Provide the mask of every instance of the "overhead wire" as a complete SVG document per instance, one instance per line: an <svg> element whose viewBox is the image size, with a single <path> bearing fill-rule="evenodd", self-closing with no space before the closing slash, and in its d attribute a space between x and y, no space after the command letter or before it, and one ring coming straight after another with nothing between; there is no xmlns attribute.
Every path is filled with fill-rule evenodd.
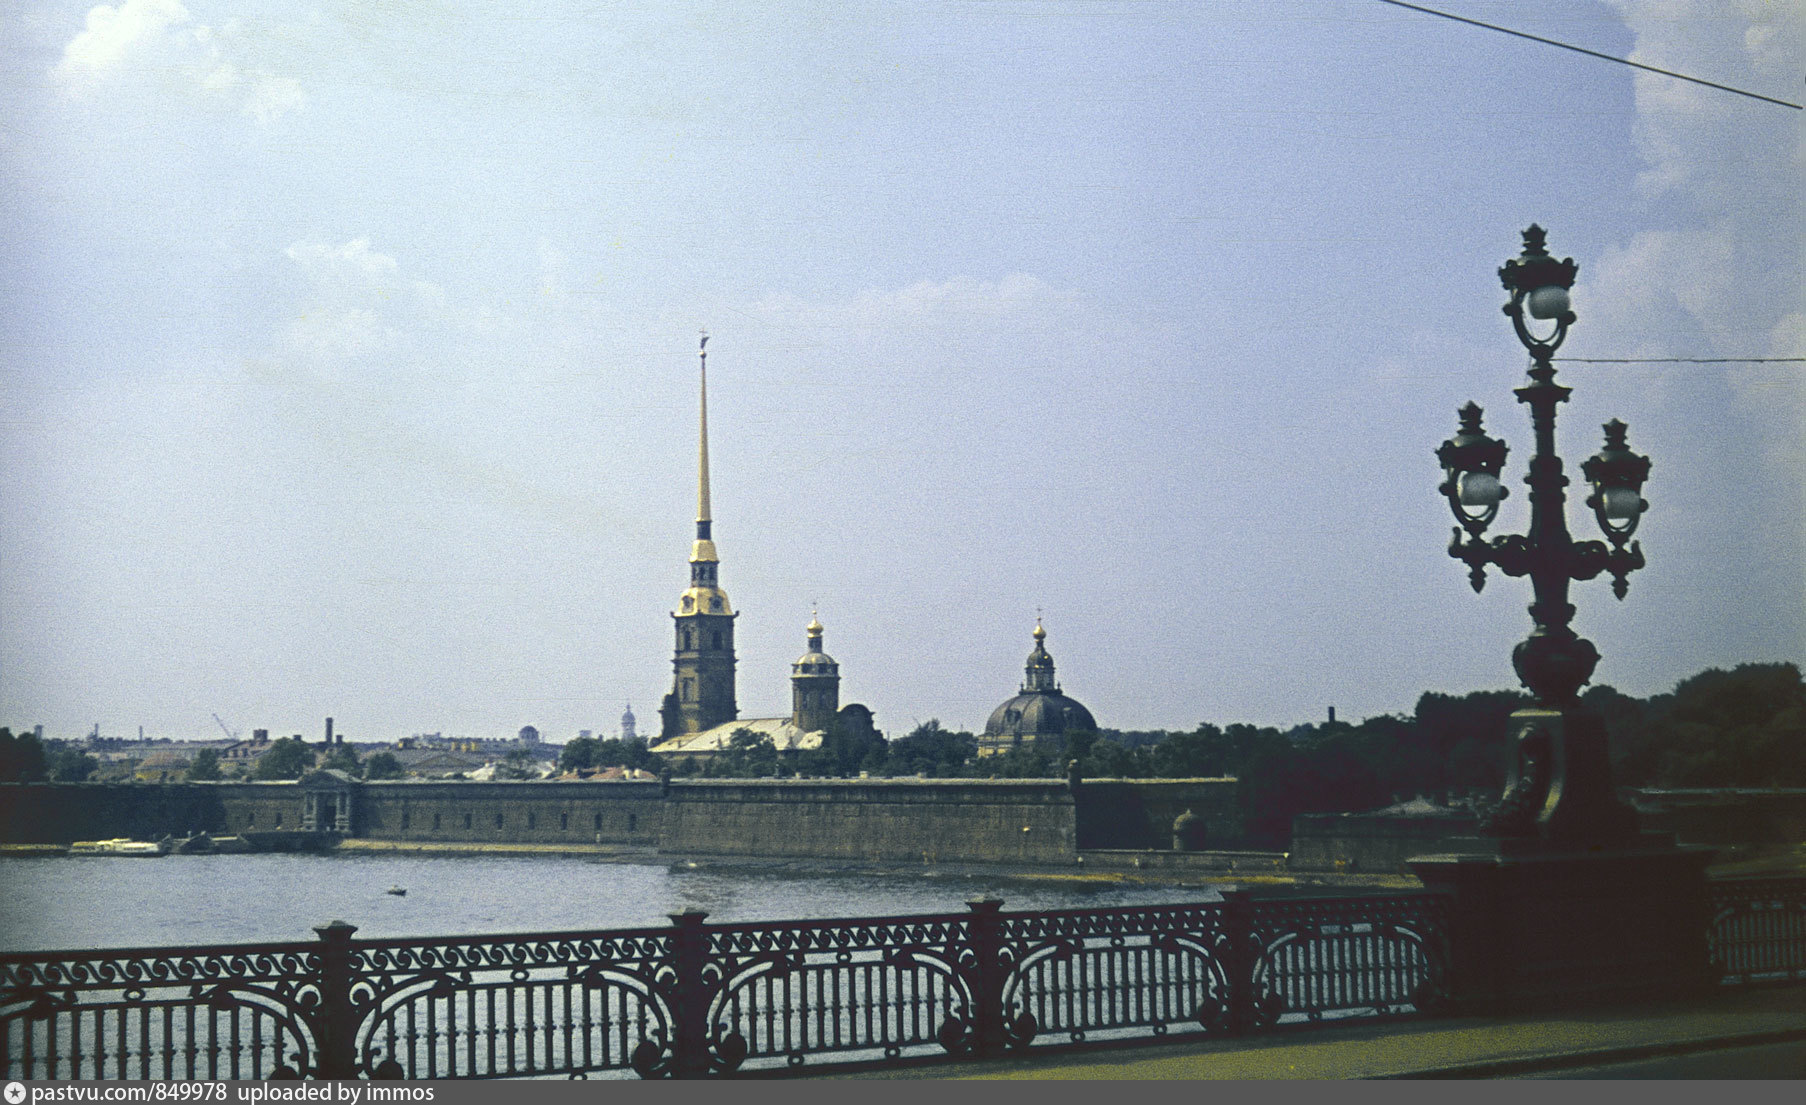
<svg viewBox="0 0 1806 1105"><path fill-rule="evenodd" d="M1803 110L1803 105L1637 62L1552 39L1527 33L1399 0L1378 0L1389 5L1443 18L1557 47L1651 72L1797 110Z"/></svg>
<svg viewBox="0 0 1806 1105"><path fill-rule="evenodd" d="M1583 363L1604 363L1627 364L1664 363L1717 364L1748 363L1806 363L1806 357L1746 358L1649 357L1645 358L1599 358L1577 357L1557 357L1552 360Z"/></svg>

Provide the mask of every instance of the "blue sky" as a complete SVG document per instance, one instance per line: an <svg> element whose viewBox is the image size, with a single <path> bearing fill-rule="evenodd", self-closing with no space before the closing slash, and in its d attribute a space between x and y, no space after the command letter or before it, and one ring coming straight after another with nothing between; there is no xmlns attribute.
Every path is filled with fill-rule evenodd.
<svg viewBox="0 0 1806 1105"><path fill-rule="evenodd" d="M1113 728L1275 723L1408 711L1419 693L1511 687L1509 648L1527 632L1528 584L1498 577L1477 597L1452 559L1433 452L1470 398L1511 446L1514 484L1531 449L1527 419L1510 394L1525 368L1494 272L1533 220L1579 265L1573 357L1803 357L1801 113L1366 0L1344 2L484 5L125 0L12 5L0 24L0 167L9 243L0 266L0 723L74 735L213 736L214 721L316 735L329 714L351 738L613 729L629 700L647 728L670 681L670 611L684 584L694 499L696 331L709 329L714 508L724 587L737 605L741 715L787 713L788 671L816 603L844 685L894 735L929 717L972 728L1017 687L1038 609L1065 688ZM1622 604L1601 581L1576 586L1577 628L1602 650L1597 680L1649 695L1706 666L1806 658L1806 401L1802 365L1571 365L1559 439L1573 475L1614 415L1653 462L1642 571ZM1804 35L1796 6L1644 0L1450 3L1458 13L1799 103ZM1496 532L1524 524L1521 488Z"/></svg>

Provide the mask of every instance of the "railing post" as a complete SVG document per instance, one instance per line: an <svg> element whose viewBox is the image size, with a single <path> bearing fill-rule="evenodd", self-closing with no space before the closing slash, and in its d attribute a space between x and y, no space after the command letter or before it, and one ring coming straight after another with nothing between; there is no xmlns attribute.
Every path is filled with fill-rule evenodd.
<svg viewBox="0 0 1806 1105"><path fill-rule="evenodd" d="M1227 959L1225 966L1229 984L1228 1030L1232 1035L1244 1035L1253 1028L1255 1016L1254 974L1257 964L1254 928L1254 902L1246 890L1222 891L1224 930Z"/></svg>
<svg viewBox="0 0 1806 1105"><path fill-rule="evenodd" d="M973 975L973 996L974 1053L979 1057L994 1057L1004 1051L1004 1021L1002 1004L1005 970L1002 960L1002 928L1000 914L1002 900L994 898L968 900L973 947L977 968Z"/></svg>
<svg viewBox="0 0 1806 1105"><path fill-rule="evenodd" d="M706 912L692 910L668 915L677 930L673 940L676 982L670 1005L676 1021L674 1027L672 1077L682 1079L705 1077L708 1071L707 1036L707 995L702 977L708 952L702 927Z"/></svg>
<svg viewBox="0 0 1806 1105"><path fill-rule="evenodd" d="M358 1078L358 1066L355 1051L356 1015L352 1000L351 939L358 927L335 919L313 929L322 942L319 986L321 999L314 1075L320 1080L351 1080Z"/></svg>

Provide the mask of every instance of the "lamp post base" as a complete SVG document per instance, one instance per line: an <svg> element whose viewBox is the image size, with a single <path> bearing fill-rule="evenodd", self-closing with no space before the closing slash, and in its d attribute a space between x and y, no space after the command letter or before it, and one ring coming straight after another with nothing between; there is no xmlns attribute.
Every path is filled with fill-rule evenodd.
<svg viewBox="0 0 1806 1105"><path fill-rule="evenodd" d="M1677 997L1699 992L1711 982L1707 940L1709 900L1705 870L1714 852L1708 848L1678 847L1665 834L1642 834L1616 844L1574 848L1534 840L1481 838L1453 841L1460 853L1413 858L1408 864L1427 888L1451 897L1451 954L1449 986L1452 1012L1475 1014L1515 1013L1606 1001Z"/></svg>
<svg viewBox="0 0 1806 1105"><path fill-rule="evenodd" d="M1500 805L1482 821L1481 832L1489 836L1530 839L1570 849L1584 845L1629 843L1637 838L1636 812L1618 797L1612 784L1608 744L1603 717L1578 704L1564 709L1534 707L1514 711L1508 722L1509 743L1514 752Z"/></svg>

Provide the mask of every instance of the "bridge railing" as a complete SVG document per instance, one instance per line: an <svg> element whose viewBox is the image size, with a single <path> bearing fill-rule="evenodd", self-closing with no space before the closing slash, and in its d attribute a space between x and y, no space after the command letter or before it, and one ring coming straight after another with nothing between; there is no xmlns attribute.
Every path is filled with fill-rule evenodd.
<svg viewBox="0 0 1806 1105"><path fill-rule="evenodd" d="M1710 881L1711 914L1707 940L1714 974L1725 986L1806 979L1806 878L1720 878Z"/></svg>
<svg viewBox="0 0 1806 1105"><path fill-rule="evenodd" d="M1248 1033L1283 1022L1431 1012L1443 997L1448 931L1442 898L1425 893L1362 897L1256 900L1233 891L1218 903L1006 913L997 900L972 902L966 913L844 920L707 925L703 913L675 914L670 929L359 941L342 921L320 927L316 943L0 955L0 1066L11 1079L493 1078L607 1075L698 1077L819 1062L893 1061L920 1055L993 1056L1012 1050L1120 1039Z"/></svg>
<svg viewBox="0 0 1806 1105"><path fill-rule="evenodd" d="M163 948L0 956L0 1066L9 1078L205 1080L278 1078L321 1051L322 943L292 943L203 948Z"/></svg>

